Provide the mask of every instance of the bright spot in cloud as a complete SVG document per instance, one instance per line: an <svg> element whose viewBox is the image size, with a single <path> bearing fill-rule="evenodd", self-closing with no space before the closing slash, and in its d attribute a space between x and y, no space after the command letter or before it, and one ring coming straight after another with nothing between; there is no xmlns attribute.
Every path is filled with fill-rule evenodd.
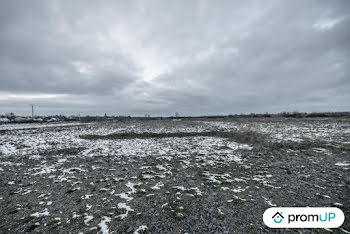
<svg viewBox="0 0 350 234"><path fill-rule="evenodd" d="M342 20L338 18L337 19L333 19L327 18L329 19L324 19L317 22L312 26L317 30L322 31L324 31L329 30L341 22Z"/></svg>
<svg viewBox="0 0 350 234"><path fill-rule="evenodd" d="M90 65L80 61L76 61L72 63L76 70L78 72L82 74L88 75L92 75L92 69Z"/></svg>
<svg viewBox="0 0 350 234"><path fill-rule="evenodd" d="M6 100L23 99L51 99L63 97L68 96L64 94L22 94L4 93L0 93L0 100Z"/></svg>

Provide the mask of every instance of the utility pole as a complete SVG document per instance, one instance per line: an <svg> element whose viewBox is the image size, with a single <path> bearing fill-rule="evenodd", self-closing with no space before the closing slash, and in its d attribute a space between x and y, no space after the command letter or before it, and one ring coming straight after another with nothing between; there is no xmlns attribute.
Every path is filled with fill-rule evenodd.
<svg viewBox="0 0 350 234"><path fill-rule="evenodd" d="M32 118L34 118L34 104L29 104L31 105L32 113Z"/></svg>

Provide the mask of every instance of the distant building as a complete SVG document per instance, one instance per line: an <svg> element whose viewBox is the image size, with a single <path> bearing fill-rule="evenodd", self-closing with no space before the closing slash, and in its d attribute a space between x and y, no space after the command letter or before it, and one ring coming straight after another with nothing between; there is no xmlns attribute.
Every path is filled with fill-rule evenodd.
<svg viewBox="0 0 350 234"><path fill-rule="evenodd" d="M15 117L14 120L16 122L23 122L27 120L26 118L22 117Z"/></svg>
<svg viewBox="0 0 350 234"><path fill-rule="evenodd" d="M51 119L47 120L47 122L55 122L59 120L56 118L49 118Z"/></svg>
<svg viewBox="0 0 350 234"><path fill-rule="evenodd" d="M5 117L4 117L5 118L0 118L0 123L6 123L11 121L7 118Z"/></svg>
<svg viewBox="0 0 350 234"><path fill-rule="evenodd" d="M4 116L8 118L14 118L15 117L14 113L10 112L12 113L5 113L5 115Z"/></svg>

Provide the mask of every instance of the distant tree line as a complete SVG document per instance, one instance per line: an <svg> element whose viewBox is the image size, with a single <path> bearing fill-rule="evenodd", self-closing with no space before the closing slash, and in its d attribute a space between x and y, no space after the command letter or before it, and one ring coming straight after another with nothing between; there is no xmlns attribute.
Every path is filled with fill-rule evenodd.
<svg viewBox="0 0 350 234"><path fill-rule="evenodd" d="M213 115L194 117L190 116L178 117L167 117L172 119L191 118L243 118L241 117L258 118L280 117L291 118L300 118L331 117L350 117L350 112L311 112L313 113L301 112L294 111L292 112L268 113L259 113L241 114L219 115Z"/></svg>
<svg viewBox="0 0 350 234"><path fill-rule="evenodd" d="M283 112L272 114L274 113L260 113L240 114L233 114L225 116L224 115L208 116L202 116L200 117L210 118L214 118L225 117L229 118L242 117L266 117L264 118L273 117L279 117L296 118L300 118L321 117L350 117L350 112L311 112L313 113L301 112L294 111L292 112Z"/></svg>
<svg viewBox="0 0 350 234"><path fill-rule="evenodd" d="M272 114L273 113L259 113L241 114L219 115L188 116L184 116L156 117L150 117L150 115L146 115L145 117L135 117L119 115L120 116L115 115L107 116L107 114L102 116L94 115L96 116L85 115L87 116L73 115L69 116L61 115L41 116L29 117L16 116L15 114L11 113L0 115L0 123L23 123L46 122L59 122L80 121L85 122L98 121L117 120L121 121L130 120L146 120L169 119L204 119L227 118L268 118L272 117L293 118L311 118L344 117L350 117L350 112L314 112L310 113L293 111L295 112L284 112Z"/></svg>

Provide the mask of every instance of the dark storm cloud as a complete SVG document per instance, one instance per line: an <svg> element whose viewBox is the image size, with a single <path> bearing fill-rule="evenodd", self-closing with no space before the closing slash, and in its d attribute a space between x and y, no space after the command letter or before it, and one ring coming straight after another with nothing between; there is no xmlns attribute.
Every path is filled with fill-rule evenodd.
<svg viewBox="0 0 350 234"><path fill-rule="evenodd" d="M28 5L23 1L8 1L3 3L0 12L0 83L0 112L15 111L20 112L28 102L41 103L42 111L54 112L55 107L61 113L83 112L87 113L144 114L173 114L176 110L182 114L224 114L244 112L315 111L336 111L349 110L350 72L350 1L274 1L224 1L217 3L210 1L110 1L96 2L76 1L72 2L50 1L35 1Z"/></svg>
<svg viewBox="0 0 350 234"><path fill-rule="evenodd" d="M96 39L92 32L82 32L73 28L66 20L64 16L54 10L56 4L43 2L35 6L22 4L13 5L2 8L4 19L2 26L0 65L1 73L1 91L24 92L67 93L75 94L79 93L97 95L109 94L115 89L121 89L136 78L134 64L128 58L121 55L119 51L107 52L102 52L96 49Z"/></svg>

